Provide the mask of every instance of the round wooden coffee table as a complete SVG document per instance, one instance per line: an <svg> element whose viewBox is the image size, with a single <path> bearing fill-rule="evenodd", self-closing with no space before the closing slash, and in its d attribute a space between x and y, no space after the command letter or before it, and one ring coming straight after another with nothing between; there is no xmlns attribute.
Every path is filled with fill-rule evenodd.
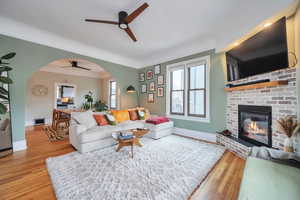
<svg viewBox="0 0 300 200"><path fill-rule="evenodd" d="M131 129L130 132L132 132L135 137L130 139L122 139L118 138L118 146L116 150L118 152L122 147L127 146L131 146L131 151L132 157L133 159L133 146L136 145L140 147L141 147L143 146L139 139L149 132L149 129Z"/></svg>

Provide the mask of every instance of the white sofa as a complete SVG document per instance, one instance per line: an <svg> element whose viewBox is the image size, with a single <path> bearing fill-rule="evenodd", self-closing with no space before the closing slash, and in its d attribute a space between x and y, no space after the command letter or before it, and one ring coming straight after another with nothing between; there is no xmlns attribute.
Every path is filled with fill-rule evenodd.
<svg viewBox="0 0 300 200"><path fill-rule="evenodd" d="M121 131L138 128L149 128L150 132L147 136L157 139L172 134L173 125L172 121L164 123L157 125L149 124L142 120L138 120L134 121L129 120L118 124L114 126L110 125L100 126L97 125L96 120L94 123L91 119L89 122L85 122L81 125L76 119L76 115L81 115L84 113L73 112L71 115L71 119L69 131L69 136L70 142L74 148L76 148L79 152L83 153L106 147L111 146L118 142L112 138L112 133L115 132ZM93 114L105 114L103 113L95 113L88 111L83 114L86 115L85 119L92 117Z"/></svg>

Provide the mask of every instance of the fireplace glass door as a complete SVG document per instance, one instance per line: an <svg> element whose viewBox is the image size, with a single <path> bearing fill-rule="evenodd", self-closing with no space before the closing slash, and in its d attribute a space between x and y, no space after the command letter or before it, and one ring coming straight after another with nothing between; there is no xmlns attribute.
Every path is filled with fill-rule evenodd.
<svg viewBox="0 0 300 200"><path fill-rule="evenodd" d="M272 146L271 145L271 112L269 112L269 109L263 111L263 107L259 107L257 106L258 109L256 111L253 107L250 109L243 109L239 110L239 138L243 139L256 145Z"/></svg>

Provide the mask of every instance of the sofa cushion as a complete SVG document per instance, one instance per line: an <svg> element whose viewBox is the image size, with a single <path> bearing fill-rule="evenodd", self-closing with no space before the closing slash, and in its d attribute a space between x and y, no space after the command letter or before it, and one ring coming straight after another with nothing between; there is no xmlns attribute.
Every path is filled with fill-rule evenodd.
<svg viewBox="0 0 300 200"><path fill-rule="evenodd" d="M167 122L169 122L169 119L165 117L153 117L148 119L147 118L146 123L150 123L156 125Z"/></svg>
<svg viewBox="0 0 300 200"><path fill-rule="evenodd" d="M112 114L107 113L105 116L107 120L110 125L117 125L117 122L115 118Z"/></svg>
<svg viewBox="0 0 300 200"><path fill-rule="evenodd" d="M130 118L128 110L112 110L111 112L112 114L115 118L118 123L124 122L125 121L130 120Z"/></svg>
<svg viewBox="0 0 300 200"><path fill-rule="evenodd" d="M130 120L135 121L135 120L139 120L138 113L137 115L137 110L128 110L130 116Z"/></svg>
<svg viewBox="0 0 300 200"><path fill-rule="evenodd" d="M93 117L94 117L96 121L99 126L104 126L109 124L105 116L100 114L101 115L95 115L94 113Z"/></svg>
<svg viewBox="0 0 300 200"><path fill-rule="evenodd" d="M151 131L157 131L169 128L172 128L174 124L173 121L168 121L170 122L167 122L156 125L148 123L145 123L145 128L149 128Z"/></svg>
<svg viewBox="0 0 300 200"><path fill-rule="evenodd" d="M72 112L71 115L74 120L76 120L76 122L87 127L88 129L93 127L98 125L97 124L97 123L93 116L93 112L91 111L87 111L85 112Z"/></svg>
<svg viewBox="0 0 300 200"><path fill-rule="evenodd" d="M144 128L144 123L145 125L144 121L139 121L141 120L133 121L129 120L118 124L117 126L122 130L126 130L140 128Z"/></svg>
<svg viewBox="0 0 300 200"><path fill-rule="evenodd" d="M111 137L113 132L116 132L121 130L119 126L105 125L107 126L97 126L90 129L85 132L81 133L79 137L80 137L80 143L83 143L92 142L96 140L100 140L109 137Z"/></svg>
<svg viewBox="0 0 300 200"><path fill-rule="evenodd" d="M151 116L149 110L144 108L137 108L138 113L140 121L141 120L146 120L150 118ZM144 117L140 114L145 113L143 114L144 116Z"/></svg>

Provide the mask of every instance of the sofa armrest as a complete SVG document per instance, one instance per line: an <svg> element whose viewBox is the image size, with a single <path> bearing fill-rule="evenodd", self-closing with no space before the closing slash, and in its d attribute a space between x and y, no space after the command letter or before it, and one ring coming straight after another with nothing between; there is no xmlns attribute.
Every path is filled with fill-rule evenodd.
<svg viewBox="0 0 300 200"><path fill-rule="evenodd" d="M71 124L69 130L70 134L75 135L79 135L81 133L86 131L87 129L87 127L83 125L77 124Z"/></svg>

